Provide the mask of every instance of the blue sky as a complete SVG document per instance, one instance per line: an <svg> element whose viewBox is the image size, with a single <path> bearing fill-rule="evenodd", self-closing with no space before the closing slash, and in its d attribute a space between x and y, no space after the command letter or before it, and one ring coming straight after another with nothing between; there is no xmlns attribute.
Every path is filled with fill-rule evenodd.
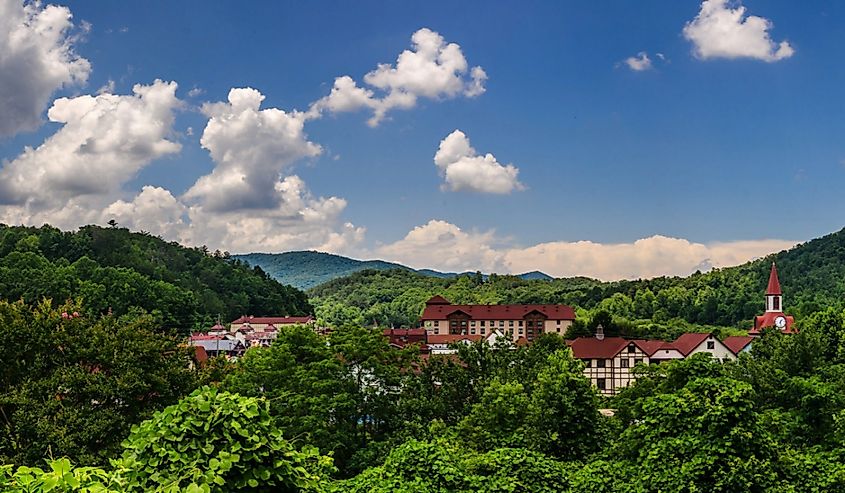
<svg viewBox="0 0 845 493"><path fill-rule="evenodd" d="M694 268L734 264L842 228L845 176L842 52L845 48L845 6L838 2L712 2L546 2L431 2L410 6L395 2L273 2L248 4L193 2L68 2L59 4L73 21L51 20L64 37L39 41L41 48L16 48L0 26L0 49L21 51L17 63L31 56L55 57L49 63L76 64L76 76L52 74L32 97L33 110L14 121L9 110L0 143L6 182L25 184L0 190L0 218L9 223L52 223L67 228L116 217L121 224L189 243L242 252L315 248L360 257L383 257L421 267L515 271L542 269L556 275L580 274L611 278L690 273ZM231 88L254 88L264 97L259 110L306 111L331 92L335 78L346 75L379 98L387 94L364 80L380 63L395 66L402 50L415 51L411 37L423 27L457 45L467 67L455 73L449 90L405 85L396 91L416 98L411 108L391 107L376 126L367 124L374 111L366 105L311 114L289 141L223 128L213 144L201 145L204 130L215 117L204 103L226 102ZM73 124L47 121L55 98L96 97L98 89L130 100L134 84L153 85L156 78L179 86L162 107L115 110L88 128L80 122L74 137L23 160L24 146L38 147ZM81 146L82 133L128 121L150 125L163 119L165 127L131 137L144 154L120 147ZM245 180L259 198L219 201L231 183L223 169L254 170ZM0 105L17 95L28 69L15 70L13 56L0 70ZM477 153L434 164L439 145L456 129L455 145L470 143ZM250 165L214 158L211 148L241 156L270 142L274 149ZM97 190L57 177L40 187L26 186L46 176L85 176L105 181ZM35 17L50 7L23 7L18 1L0 0L5 10ZM88 166L86 158L55 161L84 149L98 154L100 168ZM624 61L645 52L651 65L635 71ZM472 92L473 67L483 68L483 93ZM708 22L727 22L731 35L715 36ZM232 103L215 115L221 124L233 115ZM35 197L53 185L67 194ZM475 155L492 154L484 169ZM278 179L285 190L261 187ZM414 78L403 72L394 84ZM111 177L112 166L127 168ZM519 174L506 176L509 163Z"/></svg>

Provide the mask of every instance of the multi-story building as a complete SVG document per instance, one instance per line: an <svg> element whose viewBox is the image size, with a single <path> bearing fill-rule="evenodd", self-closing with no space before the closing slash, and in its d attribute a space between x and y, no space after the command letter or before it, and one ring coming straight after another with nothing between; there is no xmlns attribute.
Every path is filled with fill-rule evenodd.
<svg viewBox="0 0 845 493"><path fill-rule="evenodd" d="M496 331L509 336L515 343L522 339L528 342L532 341L544 333L555 333L563 336L575 319L575 311L567 305L541 305L535 304L513 305L454 305L441 296L435 296L427 301L421 319L421 324L428 335L449 335L486 336Z"/></svg>
<svg viewBox="0 0 845 493"><path fill-rule="evenodd" d="M281 329L285 326L296 325L315 325L316 319L312 316L282 317L265 317L243 316L231 322L230 329L231 333L243 329L250 329L254 332L263 332L268 329L273 330Z"/></svg>

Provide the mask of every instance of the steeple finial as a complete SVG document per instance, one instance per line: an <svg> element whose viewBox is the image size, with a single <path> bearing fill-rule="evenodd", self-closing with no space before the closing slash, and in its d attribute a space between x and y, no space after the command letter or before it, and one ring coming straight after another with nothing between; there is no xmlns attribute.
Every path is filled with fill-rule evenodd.
<svg viewBox="0 0 845 493"><path fill-rule="evenodd" d="M778 277L778 274L775 262L773 262L771 269L767 288L766 295L776 295L778 296L782 295L781 289Z"/></svg>

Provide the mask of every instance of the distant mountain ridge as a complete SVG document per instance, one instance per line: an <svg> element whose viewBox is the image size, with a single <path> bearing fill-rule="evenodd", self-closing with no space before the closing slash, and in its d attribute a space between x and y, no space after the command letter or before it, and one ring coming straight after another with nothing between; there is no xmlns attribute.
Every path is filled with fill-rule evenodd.
<svg viewBox="0 0 845 493"><path fill-rule="evenodd" d="M460 275L475 274L471 272L457 273L449 273L428 269L415 269L396 263L379 260L359 260L328 253L312 251L295 251L274 254L262 253L254 253L232 256L252 266L257 266L279 282L293 286L299 289L306 290L337 278L344 277L365 270L403 270L437 278L452 278ZM552 280L551 276L538 271L533 271L517 276L527 280Z"/></svg>

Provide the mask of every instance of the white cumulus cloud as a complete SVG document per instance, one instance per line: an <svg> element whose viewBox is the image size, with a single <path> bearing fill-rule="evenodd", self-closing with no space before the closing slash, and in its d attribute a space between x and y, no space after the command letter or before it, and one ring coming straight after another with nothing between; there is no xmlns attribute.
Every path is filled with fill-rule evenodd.
<svg viewBox="0 0 845 493"><path fill-rule="evenodd" d="M10 162L5 162L0 170L0 204L6 205L1 215L18 219L15 223L38 217L51 210L64 209L66 205L88 203L97 205L115 199L124 184L135 176L138 171L155 159L178 152L181 146L170 138L175 110L181 104L175 96L176 83L157 81L150 85L135 85L132 95L103 94L96 96L87 95L56 100L48 112L50 121L65 124L37 148L25 148L22 154Z"/></svg>
<svg viewBox="0 0 845 493"><path fill-rule="evenodd" d="M68 8L51 5L43 6L38 2L23 2L19 0L0 0L0 137L13 135L21 131L36 129L41 122L41 114L47 106L51 95L57 90L67 85L85 83L91 69L89 61L76 53L73 47L78 37L71 34L73 26L71 13Z"/></svg>
<svg viewBox="0 0 845 493"><path fill-rule="evenodd" d="M685 25L683 32L685 38L693 43L695 55L702 59L725 58L729 59L750 58L769 62L773 62L791 57L794 53L794 49L788 41L775 42L770 36L769 31L774 25L769 19L753 15L746 15L746 8L737 2L734 9L728 0L704 0L696 18Z"/></svg>
<svg viewBox="0 0 845 493"><path fill-rule="evenodd" d="M431 220L426 224L415 228L399 241L379 247L374 253L386 259L403 263L417 268L424 267L448 271L481 271L516 274L536 270L558 277L585 276L606 280L647 278L659 276L688 275L699 269L737 265L755 258L792 247L799 242L774 239L729 242L699 243L684 239L655 235L628 243L599 243L588 241L556 241L527 246L514 246L502 239L497 239L494 232L465 231L450 223L440 220Z"/></svg>
<svg viewBox="0 0 845 493"><path fill-rule="evenodd" d="M484 193L507 194L515 190L521 190L525 187L519 182L517 177L519 170L511 164L501 165L492 154L478 155L476 151L470 144L468 137L461 130L455 130L441 141L433 161L445 179L444 188L454 191L471 191Z"/></svg>
<svg viewBox="0 0 845 493"><path fill-rule="evenodd" d="M309 118L317 118L325 111L336 113L368 109L374 112L368 123L372 126L378 125L390 110L413 108L419 98L437 100L462 96L475 97L485 92L486 72L479 66L470 68L460 46L454 43L447 43L442 35L427 28L422 28L412 35L412 49L403 51L398 57L395 64L384 63L364 76L364 81L369 87L360 87L350 75L336 78L330 94L313 103L308 113Z"/></svg>

